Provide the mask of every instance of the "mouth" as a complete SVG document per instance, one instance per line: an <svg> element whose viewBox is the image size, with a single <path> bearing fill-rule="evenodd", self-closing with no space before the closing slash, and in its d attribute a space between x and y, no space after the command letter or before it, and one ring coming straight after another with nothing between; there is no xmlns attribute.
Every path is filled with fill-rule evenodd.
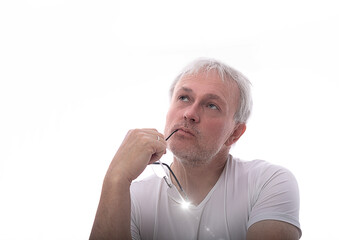
<svg viewBox="0 0 339 240"><path fill-rule="evenodd" d="M166 141L175 133L180 129L176 129L164 140Z"/></svg>
<svg viewBox="0 0 339 240"><path fill-rule="evenodd" d="M181 127L183 128L178 128L178 133L181 133L187 135L195 136L194 132L191 130L187 128Z"/></svg>

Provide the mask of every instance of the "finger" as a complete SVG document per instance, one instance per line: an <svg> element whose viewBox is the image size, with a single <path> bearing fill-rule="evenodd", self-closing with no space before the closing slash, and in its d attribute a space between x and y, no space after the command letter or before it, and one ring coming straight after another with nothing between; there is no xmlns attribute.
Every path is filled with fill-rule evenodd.
<svg viewBox="0 0 339 240"><path fill-rule="evenodd" d="M150 164L151 164L161 159L161 158L166 152L166 150L163 150L165 151L154 153L151 157L149 163Z"/></svg>
<svg viewBox="0 0 339 240"><path fill-rule="evenodd" d="M153 153L150 159L149 163L152 163L159 160L166 152L167 144L165 140L157 135L157 139L155 140L153 140L153 144L154 148L153 149Z"/></svg>
<svg viewBox="0 0 339 240"><path fill-rule="evenodd" d="M152 139L154 135L154 140L158 141L165 142L165 138L163 134L159 132L155 129L143 129L145 134L149 133L152 137Z"/></svg>
<svg viewBox="0 0 339 240"><path fill-rule="evenodd" d="M157 134L156 135L156 140L164 143L165 142L166 142L163 134L159 133Z"/></svg>
<svg viewBox="0 0 339 240"><path fill-rule="evenodd" d="M155 136L155 140L164 140L165 138L163 134L157 131L157 129L153 128L144 128L142 129L137 129L140 131L146 134L149 134Z"/></svg>

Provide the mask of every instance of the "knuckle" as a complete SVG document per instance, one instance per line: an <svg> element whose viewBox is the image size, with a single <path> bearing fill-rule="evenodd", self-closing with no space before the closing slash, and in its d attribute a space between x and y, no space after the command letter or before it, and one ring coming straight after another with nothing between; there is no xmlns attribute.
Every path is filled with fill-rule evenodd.
<svg viewBox="0 0 339 240"><path fill-rule="evenodd" d="M128 135L131 136L137 136L139 134L140 130L141 129L132 129L128 131Z"/></svg>

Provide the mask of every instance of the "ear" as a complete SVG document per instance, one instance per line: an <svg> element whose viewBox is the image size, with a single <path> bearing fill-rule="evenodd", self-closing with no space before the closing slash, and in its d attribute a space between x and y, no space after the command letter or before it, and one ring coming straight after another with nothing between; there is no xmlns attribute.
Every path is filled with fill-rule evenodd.
<svg viewBox="0 0 339 240"><path fill-rule="evenodd" d="M235 127L235 129L234 129L232 134L231 135L227 140L225 143L226 146L229 147L234 144L234 143L238 141L238 140L243 134L246 130L246 124L244 123L238 123Z"/></svg>

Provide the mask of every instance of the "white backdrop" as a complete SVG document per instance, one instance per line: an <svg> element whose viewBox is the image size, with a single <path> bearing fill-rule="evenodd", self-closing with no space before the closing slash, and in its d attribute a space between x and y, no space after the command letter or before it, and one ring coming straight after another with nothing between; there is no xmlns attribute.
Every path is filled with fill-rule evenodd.
<svg viewBox="0 0 339 240"><path fill-rule="evenodd" d="M245 134L232 151L234 155L248 160L259 158L288 167L298 179L301 197L300 218L304 239L339 239L336 229L339 197L338 192L338 107L339 76L338 72L339 40L338 29L339 17L335 1L300 1L296 0L278 1L258 0L161 1L55 0L1 0L0 6L0 239L32 239L37 240L88 239L99 199L102 181L107 167L128 130L132 128L152 127L162 131L168 104L168 89L172 80L185 64L197 57L211 57L219 59L242 71L253 83L254 111Z"/></svg>

